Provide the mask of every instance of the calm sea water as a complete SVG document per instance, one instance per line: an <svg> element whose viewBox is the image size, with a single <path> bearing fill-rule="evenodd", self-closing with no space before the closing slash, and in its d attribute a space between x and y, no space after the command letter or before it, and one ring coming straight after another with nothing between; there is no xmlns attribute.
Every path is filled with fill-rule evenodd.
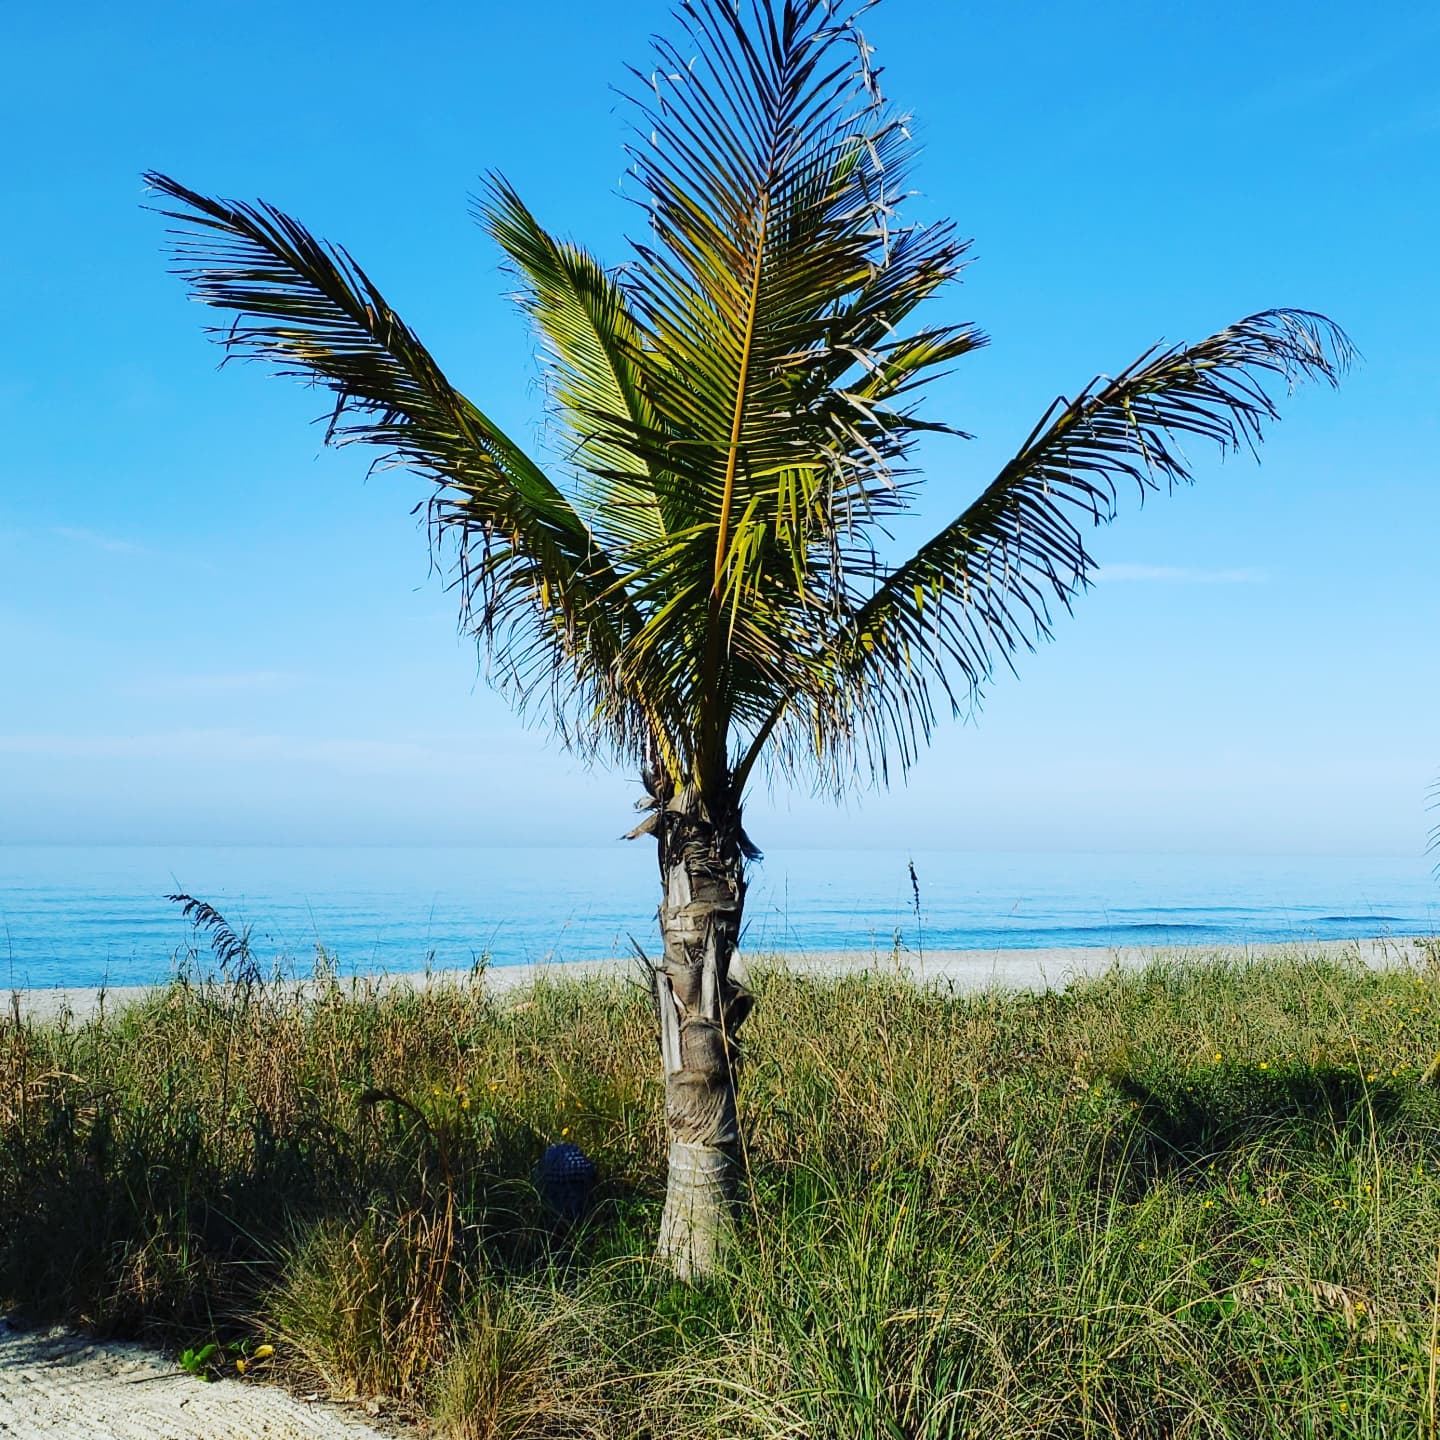
<svg viewBox="0 0 1440 1440"><path fill-rule="evenodd" d="M24 986L134 984L165 978L193 939L167 892L183 890L213 903L236 926L249 925L255 955L307 967L321 945L346 972L468 965L482 953L498 964L629 954L628 936L653 950L657 881L651 849L621 844L599 849L156 848L0 847L0 984ZM895 941L932 950L1263 942L1440 932L1440 891L1423 858L1381 859L793 851L775 854L752 873L746 944L751 951L888 950ZM908 869L912 860L921 891L918 918Z"/></svg>

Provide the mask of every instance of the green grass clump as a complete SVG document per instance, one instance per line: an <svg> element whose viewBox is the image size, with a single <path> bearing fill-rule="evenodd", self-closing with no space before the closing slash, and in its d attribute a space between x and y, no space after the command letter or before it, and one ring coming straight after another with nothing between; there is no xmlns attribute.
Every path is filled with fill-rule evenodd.
<svg viewBox="0 0 1440 1440"><path fill-rule="evenodd" d="M404 992L322 976L308 992L178 983L139 1006L89 1021L0 1027L0 1299L32 1316L188 1344L213 1337L237 1352L274 1343L268 1366L345 1397L377 1398L459 1440L538 1436L777 1437L834 1440L1116 1436L1435 1436L1440 1245L1440 1088L1422 1079L1440 1048L1440 954L1384 971L1324 958L1158 963L1047 994L953 994L874 974L830 981L763 973L741 1081L750 1179L730 1274L698 1290L673 1286L648 1260L664 1185L659 1066L646 996L623 981L547 985L498 999L469 982ZM581 1143L601 1168L599 1204L578 1234L552 1233L527 1178L545 1144L563 1137Z"/></svg>

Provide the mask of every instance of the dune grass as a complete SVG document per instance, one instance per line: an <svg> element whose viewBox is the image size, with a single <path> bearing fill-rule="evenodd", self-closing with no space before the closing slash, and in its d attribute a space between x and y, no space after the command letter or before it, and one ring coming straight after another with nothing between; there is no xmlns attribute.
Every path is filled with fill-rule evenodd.
<svg viewBox="0 0 1440 1440"><path fill-rule="evenodd" d="M673 1286L647 1260L664 1185L658 1064L646 997L623 980L549 985L494 999L473 983L389 992L322 974L304 999L286 987L178 983L136 1007L97 1019L0 1027L0 1299L29 1315L196 1348L216 1339L215 1367L373 1400L461 1440L532 1436L801 1437L865 1440L1032 1436L1436 1436L1440 1309L1440 1090L1421 1079L1440 1046L1440 954L1432 947L1391 971L1323 958L1165 962L1043 995L926 992L884 974L829 980L765 973L742 1076L750 1180L730 1274L701 1290ZM563 1136L586 1147L603 1176L597 1206L578 1233L552 1232L526 1177L544 1145Z"/></svg>

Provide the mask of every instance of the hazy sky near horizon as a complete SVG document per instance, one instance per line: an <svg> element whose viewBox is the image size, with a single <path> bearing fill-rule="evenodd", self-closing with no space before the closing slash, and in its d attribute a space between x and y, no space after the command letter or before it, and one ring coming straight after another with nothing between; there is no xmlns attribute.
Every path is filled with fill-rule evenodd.
<svg viewBox="0 0 1440 1440"><path fill-rule="evenodd" d="M667 13L663 0L617 6L456 4L198 7L162 0L122 8L81 0L65 7L8 6L0 20L0 130L9 137L0 285L0 842L315 843L592 843L628 829L633 779L582 767L488 691L410 511L427 485L398 471L365 478L366 455L321 449L323 397L219 359L162 255L160 219L145 212L140 171L153 166L202 191L270 200L350 248L459 384L519 438L544 443L535 352L490 244L467 217L466 197L485 168L503 169L544 222L618 262L638 219L623 197L625 109L613 90ZM919 219L949 213L975 242L973 267L942 308L989 330L993 341L936 390L932 409L978 438L931 447L916 539L956 513L1023 439L1052 398L1124 365L1157 339L1195 339L1257 309L1291 304L1325 311L1347 327L1365 358L1338 393L1309 387L1287 400L1258 465L1195 451L1196 486L1126 512L1093 540L1100 580L1049 644L992 685L977 719L945 727L907 785L836 808L802 792L756 793L747 822L761 845L1419 854L1427 786L1440 770L1440 345L1440 86L1434 76L1440 16L1429 2L1184 6L1132 3L945 6L887 0L865 22L892 97L917 117Z"/></svg>

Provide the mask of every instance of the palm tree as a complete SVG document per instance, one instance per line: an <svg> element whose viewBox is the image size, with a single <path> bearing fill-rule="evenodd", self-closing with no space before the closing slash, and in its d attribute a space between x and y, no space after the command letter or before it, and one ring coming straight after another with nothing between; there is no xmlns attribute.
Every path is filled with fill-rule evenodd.
<svg viewBox="0 0 1440 1440"><path fill-rule="evenodd" d="M913 148L904 118L885 103L856 17L835 0L680 0L676 39L656 39L654 74L632 72L638 127L629 153L647 223L617 270L543 228L504 178L487 179L476 216L515 268L524 308L545 344L550 396L565 442L548 465L530 455L455 387L354 259L273 206L212 199L157 173L146 180L167 199L174 266L198 300L232 314L210 332L231 356L251 357L332 393L327 442L365 444L434 483L427 502L432 542L451 542L463 624L478 636L518 706L541 705L572 747L640 770L646 815L632 833L657 840L663 955L652 967L671 1149L659 1254L683 1277L715 1266L737 1182L736 1036L753 1002L735 958L753 847L742 826L743 799L758 767L773 778L806 777L837 794L856 780L883 781L912 763L940 714L970 704L994 671L1051 634L1052 615L1086 587L1092 566L1080 527L1113 518L1122 484L1143 493L1192 479L1186 439L1251 450L1277 412L1270 390L1309 376L1335 383L1353 353L1343 333L1323 316L1291 309L1255 314L1191 346L1154 347L1122 371L1049 406L1013 457L960 514L899 564L888 554L886 522L910 506L918 480L909 461L920 437L963 434L917 407L926 383L986 342L975 325L915 322L916 311L961 274L967 247L950 224L908 225L897 216Z"/></svg>

